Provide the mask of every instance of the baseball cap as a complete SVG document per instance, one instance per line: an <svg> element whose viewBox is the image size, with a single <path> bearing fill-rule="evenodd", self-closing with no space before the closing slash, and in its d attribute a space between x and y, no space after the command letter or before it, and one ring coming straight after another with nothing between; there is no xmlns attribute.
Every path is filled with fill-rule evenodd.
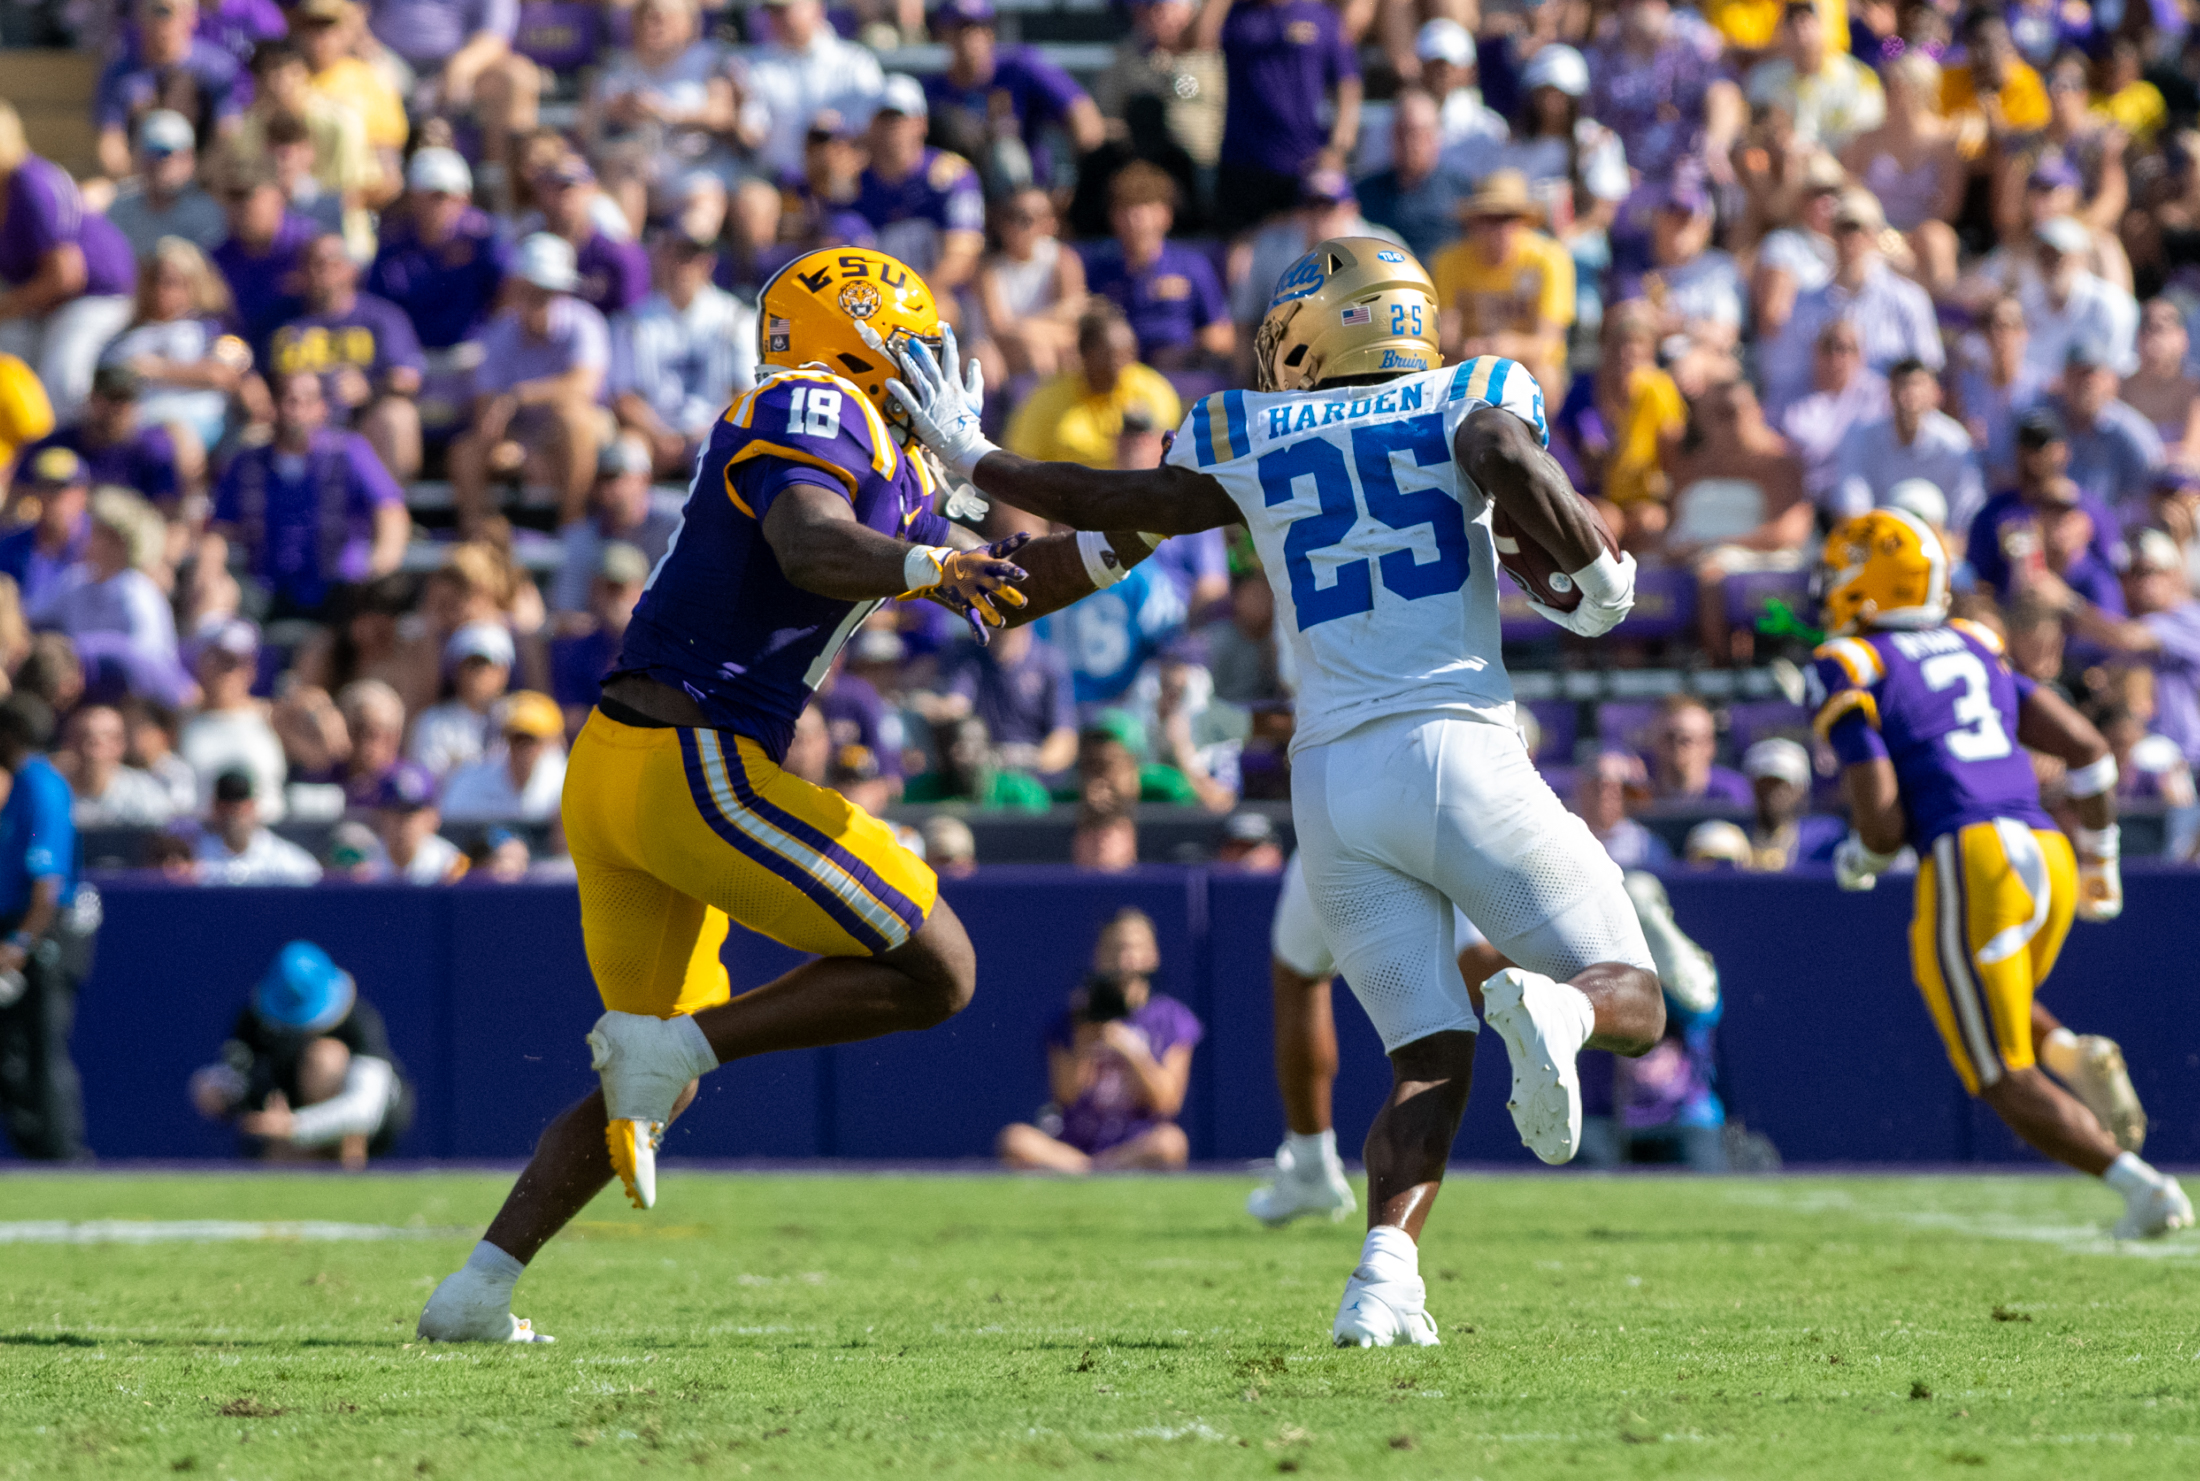
<svg viewBox="0 0 2200 1481"><path fill-rule="evenodd" d="M2111 365L2113 358L2105 345L2090 335L2082 335L2072 340L2066 350L2064 360L2065 368L2085 370Z"/></svg>
<svg viewBox="0 0 2200 1481"><path fill-rule="evenodd" d="M293 21L332 23L346 19L355 10L350 0L300 0L290 13Z"/></svg>
<svg viewBox="0 0 2200 1481"><path fill-rule="evenodd" d="M1752 850L1747 834L1735 823L1722 819L1713 819L1700 823L1690 830L1684 842L1684 855L1691 862L1742 865L1752 858Z"/></svg>
<svg viewBox="0 0 2200 1481"><path fill-rule="evenodd" d="M136 401L143 388L143 378L137 370L125 364L113 363L100 366L95 372L91 385L92 394L114 401Z"/></svg>
<svg viewBox="0 0 2200 1481"><path fill-rule="evenodd" d="M192 123L180 113L166 109L156 109L144 115L139 125L138 143L147 155L161 157L195 148L196 136Z"/></svg>
<svg viewBox="0 0 2200 1481"><path fill-rule="evenodd" d="M2036 226L2034 235L2042 242L2065 256L2074 256L2086 252L2092 244L2091 235L2081 223L2067 215L2048 219Z"/></svg>
<svg viewBox="0 0 2200 1481"><path fill-rule="evenodd" d="M1438 17L1423 24L1416 35L1415 54L1421 61L1440 61L1463 67L1476 65L1478 52L1471 34L1458 21Z"/></svg>
<svg viewBox="0 0 2200 1481"><path fill-rule="evenodd" d="M1577 49L1563 44L1550 44L1538 50L1523 69L1519 86L1524 92L1545 86L1554 87L1566 96L1577 98L1585 96L1590 87L1590 75L1585 59Z"/></svg>
<svg viewBox="0 0 2200 1481"><path fill-rule="evenodd" d="M1656 190L1655 203L1658 210L1670 210L1692 217L1711 214L1712 208L1711 198L1695 178L1681 176L1667 182Z"/></svg>
<svg viewBox="0 0 2200 1481"><path fill-rule="evenodd" d="M841 139L850 138L859 131L854 119L836 107L823 107L815 111L811 116L806 127L806 138L812 141L821 142L826 139Z"/></svg>
<svg viewBox="0 0 2200 1481"><path fill-rule="evenodd" d="M600 579L620 586L639 585L647 580L650 568L648 557L638 546L626 541L612 541L606 543L599 558L597 573Z"/></svg>
<svg viewBox="0 0 2200 1481"><path fill-rule="evenodd" d="M196 634L191 644L191 657L193 662L210 653L219 653L233 660L248 661L255 659L259 648L259 630L250 622L240 618L229 618L215 623Z"/></svg>
<svg viewBox="0 0 2200 1481"><path fill-rule="evenodd" d="M654 464L649 450L638 438L631 436L620 436L607 443L599 455L597 473L601 477L650 472Z"/></svg>
<svg viewBox="0 0 2200 1481"><path fill-rule="evenodd" d="M1914 515L1935 527L1945 527L1949 515L1946 495L1938 485L1926 478L1909 478L1897 481L1889 490L1885 502L1885 507L1902 510Z"/></svg>
<svg viewBox="0 0 2200 1481"><path fill-rule="evenodd" d="M467 659L480 659L509 668L516 660L516 650L509 630L499 622L477 622L463 625L447 640L443 652L443 661L446 668L454 668Z"/></svg>
<svg viewBox="0 0 2200 1481"><path fill-rule="evenodd" d="M416 151L407 169L406 182L411 189L427 194L471 195L473 186L470 168L464 158L455 151L447 148L432 146Z"/></svg>
<svg viewBox="0 0 2200 1481"><path fill-rule="evenodd" d="M415 762L405 761L394 766L382 778L372 794L372 807L412 811L434 806L437 786L434 777L426 768Z"/></svg>
<svg viewBox="0 0 2200 1481"><path fill-rule="evenodd" d="M996 7L989 0L945 0L933 14L932 22L935 29L965 25L993 25L997 17Z"/></svg>
<svg viewBox="0 0 2200 1481"><path fill-rule="evenodd" d="M1247 844L1259 844L1273 841L1276 835L1274 824L1265 814L1242 810L1229 816L1223 826L1223 836L1229 842Z"/></svg>
<svg viewBox="0 0 2200 1481"><path fill-rule="evenodd" d="M2182 570L2185 564L2184 553L2173 537L2158 529L2147 528L2136 532L2131 542L2130 570L2134 573Z"/></svg>
<svg viewBox="0 0 2200 1481"><path fill-rule="evenodd" d="M2065 441L2067 435L2060 417L2051 408L2039 407L2025 413L2018 423L2017 440L2021 445L2036 448L2055 442Z"/></svg>
<svg viewBox="0 0 2200 1481"><path fill-rule="evenodd" d="M1846 171L1835 157L1821 150L1811 154L1806 162L1802 177L1805 194L1836 193L1845 188L1848 178Z"/></svg>
<svg viewBox="0 0 2200 1481"><path fill-rule="evenodd" d="M354 978L338 967L320 946L300 939L284 946L253 993L253 1009L263 1019L309 1035L335 1027L349 1014L357 997Z"/></svg>
<svg viewBox="0 0 2200 1481"><path fill-rule="evenodd" d="M351 869L374 862L381 853L381 848L371 829L357 820L348 820L338 824L331 832L327 855L329 866L339 869Z"/></svg>
<svg viewBox="0 0 2200 1481"><path fill-rule="evenodd" d="M255 795L255 782L250 772L242 769L231 769L222 773L217 777L212 790L212 800L217 803L236 803L252 800Z"/></svg>
<svg viewBox="0 0 2200 1481"><path fill-rule="evenodd" d="M537 232L522 240L516 256L514 271L524 281L551 292L571 292L579 286L575 249L562 238L547 232Z"/></svg>
<svg viewBox="0 0 2200 1481"><path fill-rule="evenodd" d="M1752 780L1769 777L1780 779L1800 788L1807 788L1811 781L1811 763L1808 751L1796 741L1782 738L1772 738L1759 741L1749 747L1743 758L1742 771Z"/></svg>
<svg viewBox="0 0 2200 1481"><path fill-rule="evenodd" d="M499 732L505 735L518 735L546 740L560 738L564 735L563 715L555 701L548 695L535 691L521 690L507 696L502 705Z"/></svg>
<svg viewBox="0 0 2200 1481"><path fill-rule="evenodd" d="M1862 188L1852 188L1842 192L1833 220L1833 225L1854 224L1872 232L1882 230L1885 224L1883 212L1876 197Z"/></svg>
<svg viewBox="0 0 2200 1481"><path fill-rule="evenodd" d="M88 473L81 457L72 449L61 446L48 446L33 453L19 479L27 484L51 488L67 487L88 482Z"/></svg>
<svg viewBox="0 0 2200 1481"><path fill-rule="evenodd" d="M567 153L535 172L531 178L539 184L566 186L590 183L597 179L594 170L585 158L575 153Z"/></svg>
<svg viewBox="0 0 2200 1481"><path fill-rule="evenodd" d="M1341 170L1323 168L1310 172L1301 180L1299 199L1302 204L1320 203L1333 205L1354 202L1357 198L1349 179Z"/></svg>
<svg viewBox="0 0 2200 1481"><path fill-rule="evenodd" d="M2027 177L2027 188L2033 190L2049 190L2063 188L2082 189L2083 179L2077 168L2066 159L2059 156L2052 155L2042 158Z"/></svg>
<svg viewBox="0 0 2200 1481"><path fill-rule="evenodd" d="M912 118L928 118L928 103L922 84L914 77L904 73L895 73L887 75L873 111L874 118L880 114L893 113Z"/></svg>

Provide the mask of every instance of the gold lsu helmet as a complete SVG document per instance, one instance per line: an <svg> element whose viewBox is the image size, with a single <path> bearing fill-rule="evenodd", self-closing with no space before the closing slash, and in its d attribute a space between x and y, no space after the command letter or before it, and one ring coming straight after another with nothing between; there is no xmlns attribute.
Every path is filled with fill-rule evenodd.
<svg viewBox="0 0 2200 1481"><path fill-rule="evenodd" d="M1919 629L1937 626L1946 619L1949 598L1947 553L1938 535L1918 517L1902 509L1882 508L1851 518L1834 529L1825 540L1818 576L1821 619L1829 635L1846 635L1873 628Z"/></svg>
<svg viewBox="0 0 2200 1481"><path fill-rule="evenodd" d="M1412 253L1391 241L1368 237L1340 237L1323 241L1307 252L1280 278L1255 338L1255 389L1264 392L1306 389L1321 380L1389 372L1412 373L1434 369L1444 362L1438 347L1438 307L1433 280Z"/></svg>
<svg viewBox="0 0 2200 1481"><path fill-rule="evenodd" d="M904 427L907 419L886 389L886 379L901 372L867 344L856 326L865 325L893 350L912 339L925 341L937 357L942 347L940 323L933 294L918 272L886 253L870 248L840 247L815 250L787 263L766 282L758 301L758 354L761 365L783 369L819 365L856 384L893 426Z"/></svg>

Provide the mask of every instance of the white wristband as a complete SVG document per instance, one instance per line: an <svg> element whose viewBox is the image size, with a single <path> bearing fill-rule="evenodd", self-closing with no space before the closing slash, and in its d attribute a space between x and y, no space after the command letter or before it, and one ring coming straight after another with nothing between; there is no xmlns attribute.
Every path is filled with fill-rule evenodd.
<svg viewBox="0 0 2200 1481"><path fill-rule="evenodd" d="M954 553L949 547L932 547L912 545L904 557L903 576L906 592L913 593L929 590L939 585L944 575L944 559Z"/></svg>
<svg viewBox="0 0 2200 1481"><path fill-rule="evenodd" d="M1585 600L1602 605L1608 605L1618 601L1628 588L1623 569L1617 559L1607 550L1600 552L1596 560L1581 570L1570 574L1575 586Z"/></svg>
<svg viewBox="0 0 2200 1481"><path fill-rule="evenodd" d="M1123 580L1129 571L1127 565L1115 551L1104 533L1093 531L1078 531L1076 537L1076 546L1086 572L1095 590L1104 589Z"/></svg>
<svg viewBox="0 0 2200 1481"><path fill-rule="evenodd" d="M2074 827L2070 835L2079 852L2097 861L2114 861L2120 858L2120 825L2112 823L2101 829Z"/></svg>
<svg viewBox="0 0 2200 1481"><path fill-rule="evenodd" d="M2114 788L2119 780L2119 769L2112 753L2086 766L2069 770L2065 778L2065 790L2070 797L2079 799L2095 797Z"/></svg>
<svg viewBox="0 0 2200 1481"><path fill-rule="evenodd" d="M1900 849L1886 853L1877 852L1864 843L1860 835L1852 831L1849 837L1854 844L1858 857L1874 873L1884 873L1894 865L1900 856Z"/></svg>

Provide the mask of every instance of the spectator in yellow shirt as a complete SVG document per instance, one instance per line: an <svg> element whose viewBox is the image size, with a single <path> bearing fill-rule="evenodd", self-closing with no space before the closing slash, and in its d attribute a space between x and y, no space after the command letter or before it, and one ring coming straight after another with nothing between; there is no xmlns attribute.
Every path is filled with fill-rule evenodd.
<svg viewBox="0 0 2200 1481"><path fill-rule="evenodd" d="M1968 158L1980 156L1991 137L2036 133L2050 122L2049 100L2041 78L2018 54L2001 13L1981 8L1971 11L1964 24L1967 63L1943 69L1940 113L1958 125L1960 141Z"/></svg>
<svg viewBox="0 0 2200 1481"><path fill-rule="evenodd" d="M377 157L384 182L402 181L401 156L410 131L401 94L379 70L354 54L363 26L360 10L349 0L302 0L290 13L291 33L310 66L313 90L330 101L353 110L364 128L367 144Z"/></svg>
<svg viewBox="0 0 2200 1481"><path fill-rule="evenodd" d="M0 499L4 499L18 450L49 434L55 426L55 417L42 382L28 364L14 355L0 353Z"/></svg>
<svg viewBox="0 0 2200 1481"><path fill-rule="evenodd" d="M1124 413L1134 406L1143 408L1153 426L1174 428L1182 419L1181 401L1168 379L1136 359L1137 335L1111 302L1101 301L1090 307L1078 322L1077 349L1082 366L1064 371L1042 383L1015 414L1007 429L1006 446L1020 456L1043 461L1065 461L1102 469L1115 467Z"/></svg>
<svg viewBox="0 0 2200 1481"><path fill-rule="evenodd" d="M1679 447L1687 426L1687 408L1675 381L1655 364L1660 329L1658 312L1646 301L1636 300L1611 307L1604 318L1599 366L1593 384L1570 397L1552 424L1553 435L1608 506L1606 521L1614 530L1649 539L1663 528L1662 511L1669 491L1665 467Z"/></svg>
<svg viewBox="0 0 2200 1481"><path fill-rule="evenodd" d="M1786 0L1707 0L1700 9L1704 19L1728 41L1735 51L1746 55L1765 52L1773 45ZM1846 53L1850 48L1847 0L1820 0L1817 7L1825 26L1829 45L1835 52Z"/></svg>
<svg viewBox="0 0 2200 1481"><path fill-rule="evenodd" d="M1549 405L1561 404L1566 394L1566 332L1575 318L1576 278L1573 259L1559 242L1533 227L1543 218L1522 172L1507 169L1492 173L1465 206L1466 238L1440 255L1432 270L1440 310L1442 347L1453 362L1491 353L1518 361L1535 376Z"/></svg>

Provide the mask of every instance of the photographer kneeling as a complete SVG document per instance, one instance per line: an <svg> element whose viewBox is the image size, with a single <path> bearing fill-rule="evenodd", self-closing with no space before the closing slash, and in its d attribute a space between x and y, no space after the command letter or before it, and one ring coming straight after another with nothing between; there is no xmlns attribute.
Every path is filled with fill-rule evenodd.
<svg viewBox="0 0 2200 1481"><path fill-rule="evenodd" d="M1175 1121L1186 1094L1193 1050L1204 1032L1197 1018L1179 1000L1151 991L1151 976L1161 965L1153 921L1136 908L1124 908L1104 926L1095 945L1093 970L1046 1039L1052 1102L1035 1125L1020 1123L1005 1128L997 1141L998 1155L1011 1167L1082 1173L1094 1170L1178 1168L1188 1160L1188 1141Z"/></svg>

